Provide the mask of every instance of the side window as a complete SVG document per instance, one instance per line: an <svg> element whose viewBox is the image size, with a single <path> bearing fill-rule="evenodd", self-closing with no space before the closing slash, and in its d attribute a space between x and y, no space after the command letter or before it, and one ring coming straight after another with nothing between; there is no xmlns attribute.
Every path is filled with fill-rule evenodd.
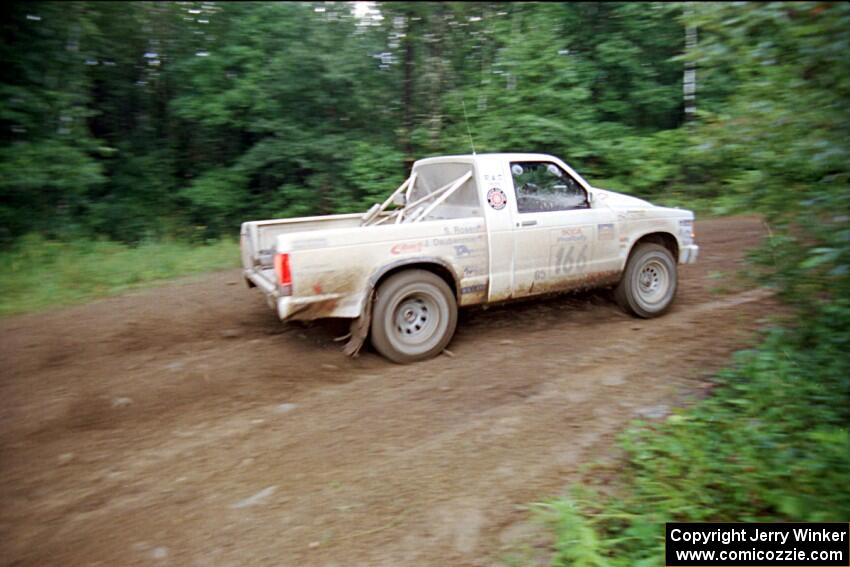
<svg viewBox="0 0 850 567"><path fill-rule="evenodd" d="M511 162L511 169L516 195L518 209L520 213L559 211L584 208L588 207L587 195L584 189L560 167L550 162Z"/></svg>

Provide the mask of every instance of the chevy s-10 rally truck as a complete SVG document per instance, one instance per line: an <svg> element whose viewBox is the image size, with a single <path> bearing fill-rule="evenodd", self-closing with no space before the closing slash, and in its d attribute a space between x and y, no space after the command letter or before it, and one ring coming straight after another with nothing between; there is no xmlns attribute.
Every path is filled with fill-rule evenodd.
<svg viewBox="0 0 850 567"><path fill-rule="evenodd" d="M641 199L593 187L559 158L544 154L500 153L435 157L416 161L409 177L384 201L363 214L344 214L247 222L241 225L241 250L244 275L249 286L261 289L281 320L308 320L333 317L353 319L346 353L355 356L369 335L375 349L393 362L407 363L430 358L444 350L455 332L458 308L590 287L615 286L614 298L629 313L647 319L667 311L677 291L677 263L694 263L699 255L693 232L694 215L691 211L655 206Z"/></svg>

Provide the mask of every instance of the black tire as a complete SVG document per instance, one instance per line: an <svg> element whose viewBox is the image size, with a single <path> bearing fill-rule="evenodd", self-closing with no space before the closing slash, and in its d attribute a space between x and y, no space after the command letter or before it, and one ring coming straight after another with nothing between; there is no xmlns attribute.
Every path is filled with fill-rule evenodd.
<svg viewBox="0 0 850 567"><path fill-rule="evenodd" d="M452 291L443 279L428 271L417 269L401 271L391 276L381 284L376 293L371 329L372 333L372 343L378 352L393 362L404 364L428 359L442 352L451 340L457 326L457 304Z"/></svg>
<svg viewBox="0 0 850 567"><path fill-rule="evenodd" d="M621 280L614 291L615 300L626 312L642 318L650 318L660 316L668 310L676 294L678 281L677 274L677 264L670 251L662 246L656 244L644 243L637 246L631 253Z"/></svg>

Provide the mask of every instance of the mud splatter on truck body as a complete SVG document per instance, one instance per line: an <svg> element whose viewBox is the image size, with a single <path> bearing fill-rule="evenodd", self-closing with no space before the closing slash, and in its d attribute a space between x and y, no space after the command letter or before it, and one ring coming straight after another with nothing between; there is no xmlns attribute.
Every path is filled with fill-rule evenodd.
<svg viewBox="0 0 850 567"><path fill-rule="evenodd" d="M424 269L442 277L454 293L457 306L464 307L550 293L617 284L636 245L653 242L671 251L673 262L694 263L699 251L693 240L693 214L689 211L654 206L643 200L590 186L585 180L561 160L544 154L484 154L430 158L415 162L410 177L384 201L363 214L335 215L243 223L241 233L243 273L248 283L264 292L281 319L361 318L368 298L385 277L403 269Z"/></svg>

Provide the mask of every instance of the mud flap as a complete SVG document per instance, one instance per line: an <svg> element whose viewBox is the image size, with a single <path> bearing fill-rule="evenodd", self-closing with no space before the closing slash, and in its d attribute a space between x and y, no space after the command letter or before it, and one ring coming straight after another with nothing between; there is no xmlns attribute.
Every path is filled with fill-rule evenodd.
<svg viewBox="0 0 850 567"><path fill-rule="evenodd" d="M374 287L369 293L364 306L363 312L360 317L353 319L350 328L349 339L344 347L343 352L347 355L353 358L357 357L368 336L371 322L372 308L375 296Z"/></svg>

